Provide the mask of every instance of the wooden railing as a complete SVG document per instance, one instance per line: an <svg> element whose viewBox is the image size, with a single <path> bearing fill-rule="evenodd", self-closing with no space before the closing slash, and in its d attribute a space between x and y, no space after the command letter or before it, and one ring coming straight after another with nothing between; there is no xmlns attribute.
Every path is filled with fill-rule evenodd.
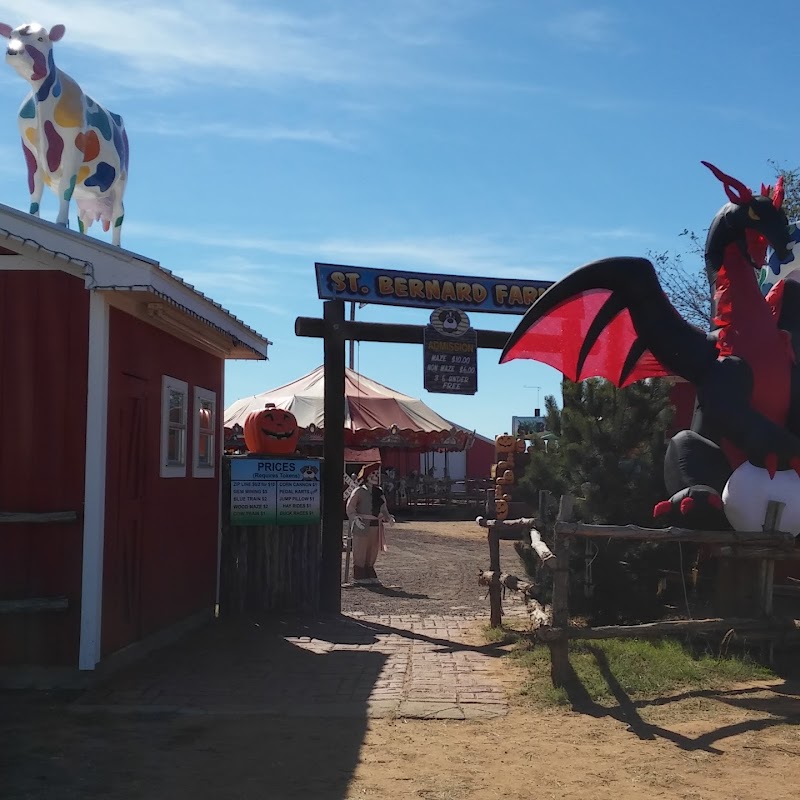
<svg viewBox="0 0 800 800"><path fill-rule="evenodd" d="M571 674L568 656L569 641L574 639L640 638L676 635L694 635L718 632L735 632L767 643L767 659L772 661L774 642L800 633L800 620L773 615L773 577L775 560L800 559L800 550L794 536L776 529L780 518L780 504L769 503L763 531L705 531L680 528L653 529L635 526L592 525L573 521L573 497L566 495L561 497L557 519L553 526L552 552L543 541L533 519L522 519L504 523L479 518L479 523L488 529L490 570L481 572L478 582L489 587L492 627L500 627L502 614L500 602L502 587L521 592L525 596L535 592L532 584L501 572L499 561L499 541L506 538L521 539L530 537L533 549L544 565L553 570L552 605L546 609L532 599L533 638L547 644L551 655L551 675L554 685L563 686ZM697 543L715 546L716 555L730 559L757 559L759 563L754 607L750 615L661 621L641 624L593 627L571 625L569 611L569 560L570 540L574 537L641 541Z"/></svg>
<svg viewBox="0 0 800 800"><path fill-rule="evenodd" d="M0 511L0 524L7 523L44 524L76 522L78 519L78 513L74 511L40 512L10 512Z"/></svg>
<svg viewBox="0 0 800 800"><path fill-rule="evenodd" d="M65 596L54 596L52 597L34 597L0 600L0 614L35 613L66 610L69 608L69 599ZM74 511L39 512L12 512L0 511L0 524L52 524L77 522L78 518L78 512Z"/></svg>

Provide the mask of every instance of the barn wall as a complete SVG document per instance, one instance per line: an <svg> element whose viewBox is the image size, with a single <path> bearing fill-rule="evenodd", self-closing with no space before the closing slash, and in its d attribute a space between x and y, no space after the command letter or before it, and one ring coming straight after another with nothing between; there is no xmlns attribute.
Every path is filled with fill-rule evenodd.
<svg viewBox="0 0 800 800"><path fill-rule="evenodd" d="M491 467L496 463L494 441L476 436L472 446L467 452L466 472L468 480L485 480L489 478L491 473Z"/></svg>
<svg viewBox="0 0 800 800"><path fill-rule="evenodd" d="M224 360L197 349L117 309L110 310L108 470L104 564L103 655L202 610L214 608L216 587L219 487L219 464L214 478L192 478L193 436L193 388L197 386L216 392L218 420L222 415ZM159 475L162 378L165 374L189 383L189 428L187 432L187 478L163 478ZM141 423L141 429L131 423L132 415ZM223 445L218 437L217 454Z"/></svg>
<svg viewBox="0 0 800 800"><path fill-rule="evenodd" d="M0 600L66 596L70 605L67 611L0 614L0 665L34 664L76 666L79 647L85 450L88 335L88 294L81 279L59 271L0 271L0 481L0 511L17 512L78 511L78 521L66 524L0 524Z"/></svg>

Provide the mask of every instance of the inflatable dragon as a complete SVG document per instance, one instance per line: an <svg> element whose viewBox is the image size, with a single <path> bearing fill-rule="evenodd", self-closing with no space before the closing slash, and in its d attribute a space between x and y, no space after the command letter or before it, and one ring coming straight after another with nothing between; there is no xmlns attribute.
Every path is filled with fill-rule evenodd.
<svg viewBox="0 0 800 800"><path fill-rule="evenodd" d="M793 258L790 228L783 208L783 182L779 179L774 189L762 185L759 195L707 162L703 162L723 184L728 200L712 221L705 246L706 267L712 291L713 329L706 332L684 320L665 296L652 263L642 258L610 258L587 264L554 284L533 304L507 342L500 362L526 357L551 365L575 382L598 375L621 387L648 377L676 375L695 385L697 400L691 430L681 431L669 443L663 472L669 498L655 505L654 516L685 527L749 530L761 529L768 500L785 502L780 528L800 534L800 365L796 365L795 352L800 352L800 283L785 279L775 283L765 298L759 285L759 270L766 262L767 246L773 247L772 261L781 264L781 277L788 275Z"/></svg>

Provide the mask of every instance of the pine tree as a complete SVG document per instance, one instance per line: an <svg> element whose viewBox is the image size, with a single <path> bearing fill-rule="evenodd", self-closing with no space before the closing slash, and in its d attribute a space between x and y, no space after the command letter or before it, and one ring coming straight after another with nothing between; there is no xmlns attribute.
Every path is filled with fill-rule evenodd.
<svg viewBox="0 0 800 800"><path fill-rule="evenodd" d="M673 410L669 397L670 382L655 379L639 382L621 390L603 379L591 379L577 384L565 378L562 383L563 407L560 411L553 396L545 398L547 427L557 438L557 447L535 441L528 470L520 483L520 490L532 499L537 491L544 489L557 496L568 492L581 500L581 516L588 523L652 525L652 508L663 496L663 461L666 447L665 433L672 418Z"/></svg>
<svg viewBox="0 0 800 800"><path fill-rule="evenodd" d="M568 492L578 499L576 512L581 520L597 524L636 524L651 527L653 505L664 497L663 464L666 447L665 435L673 415L668 381L652 379L619 390L606 380L593 379L578 383L563 379L563 407L560 411L553 396L545 398L547 429L557 435L558 447L535 440L529 466L518 488L532 500L538 490L548 490L556 497ZM675 569L673 550L647 543L637 544L610 540L576 545L571 571L575 584L571 592L573 609L588 614L592 623L628 622L659 617L662 607L656 591L660 569L668 565ZM545 577L530 549L522 546L516 548L528 574L540 581ZM591 554L594 594L589 600L581 592L587 552Z"/></svg>

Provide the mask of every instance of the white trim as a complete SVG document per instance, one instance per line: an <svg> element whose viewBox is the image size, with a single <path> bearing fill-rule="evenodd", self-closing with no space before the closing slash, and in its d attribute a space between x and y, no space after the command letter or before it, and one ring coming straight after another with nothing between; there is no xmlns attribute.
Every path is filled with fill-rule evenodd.
<svg viewBox="0 0 800 800"><path fill-rule="evenodd" d="M160 478L185 478L187 473L188 447L188 427L189 405L188 382L166 375L162 375L160 457ZM169 396L171 390L176 390L182 393L184 398L183 407L184 411L183 430L183 464L168 464L167 459L170 423L169 416Z"/></svg>
<svg viewBox="0 0 800 800"><path fill-rule="evenodd" d="M194 385L192 411L193 436L192 459L192 476L196 478L214 478L216 473L217 455L219 451L220 440L217 432L219 415L216 392ZM212 403L211 436L211 465L203 465L199 464L200 448L200 422L199 418L200 404L204 400Z"/></svg>
<svg viewBox="0 0 800 800"><path fill-rule="evenodd" d="M219 414L217 422L217 432L219 445L217 451L216 463L219 469L218 494L218 520L217 543L216 580L215 601L215 617L219 616L221 580L222 541L223 533L223 486L224 482L222 468L224 449L224 414ZM225 361L219 361L219 385L224 391L225 381Z"/></svg>
<svg viewBox="0 0 800 800"><path fill-rule="evenodd" d="M87 403L82 574L79 670L93 670L101 657L101 640L106 477L107 449L108 387L109 308L103 295L90 291L89 302Z"/></svg>

